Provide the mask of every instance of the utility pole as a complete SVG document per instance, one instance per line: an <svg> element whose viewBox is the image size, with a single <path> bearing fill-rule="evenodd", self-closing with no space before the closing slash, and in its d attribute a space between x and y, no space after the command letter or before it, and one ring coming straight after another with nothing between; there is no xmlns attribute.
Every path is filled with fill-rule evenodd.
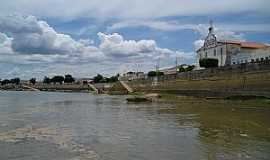
<svg viewBox="0 0 270 160"><path fill-rule="evenodd" d="M160 62L160 58L159 56L156 66L156 77L154 77L154 81L153 85L156 86L157 86L159 79L159 74Z"/></svg>
<svg viewBox="0 0 270 160"><path fill-rule="evenodd" d="M160 64L160 58L159 56L156 67L156 72L159 72Z"/></svg>
<svg viewBox="0 0 270 160"><path fill-rule="evenodd" d="M176 72L177 74L178 70L178 57L176 56L175 64Z"/></svg>

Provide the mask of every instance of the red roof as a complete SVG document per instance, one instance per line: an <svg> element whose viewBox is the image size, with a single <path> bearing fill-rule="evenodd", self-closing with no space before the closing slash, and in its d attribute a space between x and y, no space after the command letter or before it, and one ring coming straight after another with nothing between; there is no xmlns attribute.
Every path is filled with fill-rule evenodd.
<svg viewBox="0 0 270 160"><path fill-rule="evenodd" d="M238 41L224 41L225 43L230 44L234 44L241 45L242 48L246 48L259 49L267 47L270 47L266 45L261 43L252 42Z"/></svg>

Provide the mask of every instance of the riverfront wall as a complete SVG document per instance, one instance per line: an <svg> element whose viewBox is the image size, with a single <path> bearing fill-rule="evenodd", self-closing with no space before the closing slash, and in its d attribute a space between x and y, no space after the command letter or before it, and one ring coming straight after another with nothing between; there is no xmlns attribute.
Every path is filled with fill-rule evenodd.
<svg viewBox="0 0 270 160"><path fill-rule="evenodd" d="M33 85L32 87L42 91L75 91L73 92L78 91L76 92L81 91L87 91L92 89L87 85L71 84L54 84L56 85L52 84L46 84L40 83L42 84Z"/></svg>
<svg viewBox="0 0 270 160"><path fill-rule="evenodd" d="M189 72L179 73L175 75L166 75L158 78L158 83L155 83L153 78L146 78L127 82L131 87L137 91L142 92L160 92L178 94L200 96L224 96L244 94L255 95L261 95L265 96L270 97L270 61L264 61L266 62L254 63L250 63L238 65L228 66L218 68L193 71Z"/></svg>

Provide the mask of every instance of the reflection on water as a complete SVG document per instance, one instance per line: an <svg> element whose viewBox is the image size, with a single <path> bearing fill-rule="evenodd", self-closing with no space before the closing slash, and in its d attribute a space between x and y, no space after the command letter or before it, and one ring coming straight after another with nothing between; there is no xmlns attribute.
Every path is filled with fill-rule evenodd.
<svg viewBox="0 0 270 160"><path fill-rule="evenodd" d="M269 159L270 155L270 107L246 107L242 104L239 108L239 103L225 102L208 102L200 101L184 102L176 105L170 104L126 104L125 97L119 96L98 96L82 93L60 93L38 92L0 92L0 160L27 160L31 159L52 160L86 160L90 159L113 160L124 160L128 159L135 160L148 159L146 160L167 159L174 160L185 159Z"/></svg>

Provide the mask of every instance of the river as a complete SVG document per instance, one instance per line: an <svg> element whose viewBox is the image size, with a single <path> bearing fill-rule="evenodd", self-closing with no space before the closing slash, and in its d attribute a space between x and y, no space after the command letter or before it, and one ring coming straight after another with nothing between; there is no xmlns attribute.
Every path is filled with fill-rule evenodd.
<svg viewBox="0 0 270 160"><path fill-rule="evenodd" d="M196 101L177 104L158 103L130 104L126 102L124 96L93 95L85 93L22 92L0 92L0 160L91 160L93 159L104 160L194 160L198 159L203 160L222 159L220 160L235 159L258 159L265 160L270 159L270 107L252 107L238 106L232 102L213 103Z"/></svg>

